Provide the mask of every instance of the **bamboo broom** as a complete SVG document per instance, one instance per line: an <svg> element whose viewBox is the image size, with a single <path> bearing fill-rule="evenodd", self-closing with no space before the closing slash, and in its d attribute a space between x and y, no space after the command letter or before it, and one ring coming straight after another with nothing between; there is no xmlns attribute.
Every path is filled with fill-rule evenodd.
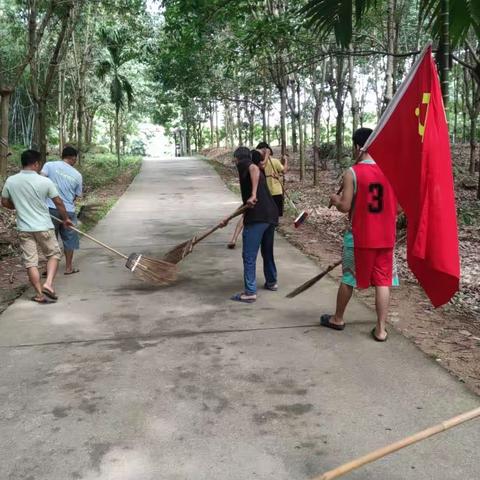
<svg viewBox="0 0 480 480"><path fill-rule="evenodd" d="M109 246L86 233L72 226L67 227L116 255L128 261L124 265L140 279L146 281L159 285L166 285L171 283L177 279L178 267L172 263L144 256L141 254L133 253L128 256ZM52 215L52 219L61 224L61 220Z"/></svg>
<svg viewBox="0 0 480 480"><path fill-rule="evenodd" d="M286 298L293 298L302 293L311 287L319 281L326 275L337 267L342 264L342 259L341 259L332 264L319 274L312 278L307 281L288 294L287 293ZM406 234L400 238L396 244L397 247L402 244L406 239L407 237Z"/></svg>
<svg viewBox="0 0 480 480"><path fill-rule="evenodd" d="M312 480L333 480L353 471L365 465L373 462L413 444L417 443L438 434L469 421L480 417L480 407L477 408L449 419L435 426L433 426L399 441L374 451L366 455L344 464L319 476L313 478Z"/></svg>
<svg viewBox="0 0 480 480"><path fill-rule="evenodd" d="M342 260L339 260L332 264L319 274L312 278L307 281L288 294L287 293L286 298L293 298L302 293L311 287L319 281L326 275L337 267L342 264Z"/></svg>
<svg viewBox="0 0 480 480"><path fill-rule="evenodd" d="M163 260L172 264L177 264L193 251L194 246L203 240L216 231L224 226L223 222L221 222L206 232L198 236L195 236L188 240L176 246L168 252L167 252L163 258ZM234 212L226 219L227 223L232 219L246 212L249 207L247 205L243 205Z"/></svg>

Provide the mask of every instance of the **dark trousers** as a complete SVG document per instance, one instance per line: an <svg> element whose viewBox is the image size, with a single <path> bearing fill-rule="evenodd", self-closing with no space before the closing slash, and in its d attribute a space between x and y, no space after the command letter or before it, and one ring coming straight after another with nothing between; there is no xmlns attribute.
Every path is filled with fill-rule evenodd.
<svg viewBox="0 0 480 480"><path fill-rule="evenodd" d="M259 249L261 249L265 279L268 285L274 285L277 281L277 272L274 257L274 242L275 226L268 223L252 223L244 226L243 235L243 250L242 254L244 266L244 281L246 294L256 294L257 289L256 282L256 262Z"/></svg>

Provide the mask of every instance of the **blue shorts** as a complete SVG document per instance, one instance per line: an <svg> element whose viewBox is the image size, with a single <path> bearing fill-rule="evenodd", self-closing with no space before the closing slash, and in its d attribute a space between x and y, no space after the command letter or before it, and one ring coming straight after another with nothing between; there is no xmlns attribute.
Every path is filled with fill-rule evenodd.
<svg viewBox="0 0 480 480"><path fill-rule="evenodd" d="M64 250L68 251L79 250L79 235L74 231L70 229L66 228L60 223L54 220L52 220L54 224L56 236L60 236L63 242ZM75 212L67 212L70 219L74 225L78 225L78 220ZM57 209L53 209L49 209L51 215L55 217L60 218L60 214Z"/></svg>

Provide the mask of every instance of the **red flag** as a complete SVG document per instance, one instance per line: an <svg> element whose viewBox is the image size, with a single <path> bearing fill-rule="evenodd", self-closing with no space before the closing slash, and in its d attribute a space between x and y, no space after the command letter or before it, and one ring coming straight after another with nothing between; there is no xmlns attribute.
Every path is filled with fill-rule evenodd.
<svg viewBox="0 0 480 480"><path fill-rule="evenodd" d="M431 46L427 46L422 53L391 102L364 148L374 159L389 180L407 217L407 256L409 267L415 275L435 307L446 304L459 289L460 265L454 187L448 129L437 71L431 52Z"/></svg>

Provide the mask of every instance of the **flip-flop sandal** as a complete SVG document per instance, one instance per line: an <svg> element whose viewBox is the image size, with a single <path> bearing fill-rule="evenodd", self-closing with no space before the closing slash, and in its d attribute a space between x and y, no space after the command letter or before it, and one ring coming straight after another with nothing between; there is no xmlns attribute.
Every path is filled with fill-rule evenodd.
<svg viewBox="0 0 480 480"><path fill-rule="evenodd" d="M243 303L247 303L250 304L255 303L256 299L257 298L252 298L246 299L248 298L242 298L242 295L244 294L238 293L240 294L233 295L230 299L230 300L239 302Z"/></svg>
<svg viewBox="0 0 480 480"><path fill-rule="evenodd" d="M49 298L56 301L57 299L58 301L58 296L54 293L56 292L52 292L47 289L43 288L45 289L42 289L42 293L48 297Z"/></svg>
<svg viewBox="0 0 480 480"><path fill-rule="evenodd" d="M270 284L265 283L264 288L267 290L276 292L277 290L278 292L278 284L268 285Z"/></svg>
<svg viewBox="0 0 480 480"><path fill-rule="evenodd" d="M388 338L388 331L386 337L383 339L380 338L376 336L376 327L371 331L371 335L373 339L377 342L386 342Z"/></svg>
<svg viewBox="0 0 480 480"><path fill-rule="evenodd" d="M236 248L236 244L234 243L229 243L227 246L228 249L232 249L232 250Z"/></svg>
<svg viewBox="0 0 480 480"><path fill-rule="evenodd" d="M31 297L31 301L32 301L39 304L50 304L55 303L54 301L47 299L49 298L44 298L41 300L34 296L35 297Z"/></svg>
<svg viewBox="0 0 480 480"><path fill-rule="evenodd" d="M64 272L64 275L72 275L80 272L80 270L76 268L75 268L70 272Z"/></svg>
<svg viewBox="0 0 480 480"><path fill-rule="evenodd" d="M325 314L320 317L320 325L334 330L341 331L345 329L345 324L338 325L338 324L331 323L330 320L333 316L328 314Z"/></svg>

